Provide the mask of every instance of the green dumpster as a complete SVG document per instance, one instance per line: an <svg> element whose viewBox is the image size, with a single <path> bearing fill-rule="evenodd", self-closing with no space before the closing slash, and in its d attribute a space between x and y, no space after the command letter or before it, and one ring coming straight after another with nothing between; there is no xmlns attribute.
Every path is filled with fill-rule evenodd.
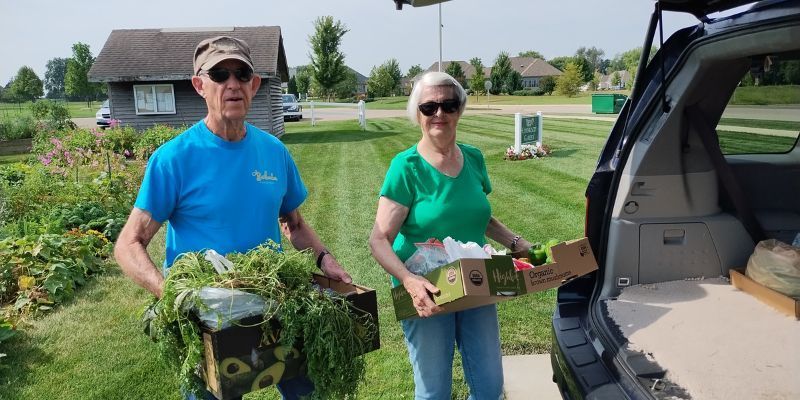
<svg viewBox="0 0 800 400"><path fill-rule="evenodd" d="M592 112L600 114L618 114L628 97L622 94L602 94L596 93L592 95Z"/></svg>

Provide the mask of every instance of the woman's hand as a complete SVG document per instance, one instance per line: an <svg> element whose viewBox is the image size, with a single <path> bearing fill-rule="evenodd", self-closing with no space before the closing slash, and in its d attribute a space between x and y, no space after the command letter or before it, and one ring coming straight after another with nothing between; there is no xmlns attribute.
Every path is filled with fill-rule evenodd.
<svg viewBox="0 0 800 400"><path fill-rule="evenodd" d="M429 317L443 310L433 301L432 294L439 294L439 289L423 277L416 275L411 274L402 281L405 288L411 296L413 304L419 316L424 318Z"/></svg>

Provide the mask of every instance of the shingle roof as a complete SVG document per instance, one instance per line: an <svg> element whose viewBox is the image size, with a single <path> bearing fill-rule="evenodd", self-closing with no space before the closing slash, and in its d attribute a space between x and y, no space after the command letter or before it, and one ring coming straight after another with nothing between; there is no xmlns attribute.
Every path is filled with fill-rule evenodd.
<svg viewBox="0 0 800 400"><path fill-rule="evenodd" d="M183 80L192 77L193 52L198 43L205 38L221 35L227 35L243 40L249 44L256 72L262 75L280 76L282 81L288 81L288 68L279 26L260 26L255 27L201 28L173 29L124 29L112 31L89 72L89 80L97 82Z"/></svg>
<svg viewBox="0 0 800 400"><path fill-rule="evenodd" d="M442 71L446 71L450 64L454 62L460 64L462 70L466 79L471 79L475 72L475 68L468 62L459 60L457 61L442 61ZM425 71L438 71L438 61L436 61ZM487 74L484 69L484 76L488 76L488 72Z"/></svg>
<svg viewBox="0 0 800 400"><path fill-rule="evenodd" d="M525 57L510 57L513 69L520 73L522 77L531 77L554 76L562 75L562 72L548 63L544 60L539 58Z"/></svg>

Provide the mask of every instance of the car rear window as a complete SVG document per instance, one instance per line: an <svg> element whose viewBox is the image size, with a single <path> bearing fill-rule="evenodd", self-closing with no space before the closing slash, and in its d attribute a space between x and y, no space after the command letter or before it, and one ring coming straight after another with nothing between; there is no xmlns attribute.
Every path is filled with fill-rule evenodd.
<svg viewBox="0 0 800 400"><path fill-rule="evenodd" d="M721 150L725 154L746 154L787 153L796 147L800 133L800 58L777 55L761 57L751 60L754 67L745 74L730 99L717 128Z"/></svg>

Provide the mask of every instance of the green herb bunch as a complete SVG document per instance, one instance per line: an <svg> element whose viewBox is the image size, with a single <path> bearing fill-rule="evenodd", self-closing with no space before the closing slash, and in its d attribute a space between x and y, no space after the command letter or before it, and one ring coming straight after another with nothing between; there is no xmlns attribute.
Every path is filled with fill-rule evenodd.
<svg viewBox="0 0 800 400"><path fill-rule="evenodd" d="M234 253L226 256L234 265L234 269L219 275L201 253L187 253L180 256L171 267L165 281L162 298L153 302L150 307L156 315L150 326L150 335L158 342L162 355L177 368L181 387L194 393L202 392L203 384L198 377L198 369L203 360L204 351L199 321L193 311L204 307L197 295L202 287L212 287L234 289L259 295L269 300L263 313L264 322L260 324L266 337L275 334L267 321L276 317L281 324L280 341L282 345L301 348L307 359L307 373L315 385L314 398L344 398L354 395L365 372L365 364L362 355L376 333L375 325L368 316L355 316L346 300L334 292L321 290L312 285L312 272L316 268L309 252L282 252L277 244L270 242L245 253Z"/></svg>

